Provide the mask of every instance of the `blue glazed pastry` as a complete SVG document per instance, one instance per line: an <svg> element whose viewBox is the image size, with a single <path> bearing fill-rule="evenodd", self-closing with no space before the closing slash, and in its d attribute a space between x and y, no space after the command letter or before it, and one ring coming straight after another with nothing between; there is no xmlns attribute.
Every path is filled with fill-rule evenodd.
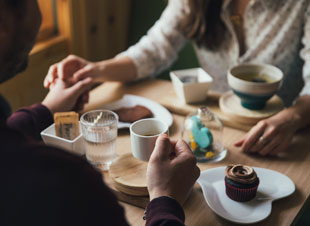
<svg viewBox="0 0 310 226"><path fill-rule="evenodd" d="M211 131L201 123L200 119L196 116L192 116L191 121L192 119L193 125L191 131L192 131L193 137L198 146L204 149L207 148L212 145L213 141L213 137Z"/></svg>

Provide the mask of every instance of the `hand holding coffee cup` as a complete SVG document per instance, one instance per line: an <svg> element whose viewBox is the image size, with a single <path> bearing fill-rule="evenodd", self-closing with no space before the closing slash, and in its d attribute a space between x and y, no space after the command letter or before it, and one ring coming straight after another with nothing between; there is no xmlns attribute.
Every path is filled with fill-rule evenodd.
<svg viewBox="0 0 310 226"><path fill-rule="evenodd" d="M183 139L176 142L171 142L167 135L163 134L158 137L154 151L151 156L148 164L147 173L147 185L150 197L150 201L161 196L166 196L171 197L178 201L182 205L185 201L193 185L200 175L200 171L196 164L197 162L196 158L191 150Z"/></svg>
<svg viewBox="0 0 310 226"><path fill-rule="evenodd" d="M168 134L168 125L160 120L153 118L147 118L149 119L144 119L134 122L130 127L130 133L132 153L135 158L144 161L148 161L152 153L155 146L155 143L159 135L164 134Z"/></svg>
<svg viewBox="0 0 310 226"><path fill-rule="evenodd" d="M283 74L281 70L276 67L272 65L264 64L240 64L230 69L227 74L228 82L233 91L241 100L241 105L247 109L256 110L263 109L266 103L278 90L281 84L283 78Z"/></svg>

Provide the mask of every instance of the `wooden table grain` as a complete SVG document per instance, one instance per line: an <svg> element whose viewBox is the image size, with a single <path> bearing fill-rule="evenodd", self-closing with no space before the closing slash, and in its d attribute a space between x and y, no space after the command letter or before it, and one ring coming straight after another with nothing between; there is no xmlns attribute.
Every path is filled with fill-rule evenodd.
<svg viewBox="0 0 310 226"><path fill-rule="evenodd" d="M295 137L293 142L286 152L277 157L261 157L257 155L251 155L243 153L233 145L235 141L239 139L244 135L247 128L242 125L239 127L228 123L231 127L225 126L224 131L223 142L228 151L226 158L218 163L198 163L201 171L230 164L243 164L252 166L265 168L277 171L291 178L295 184L297 190L290 196L273 202L271 215L266 219L261 222L253 225L269 225L286 226L296 223L310 194L310 129L302 131ZM120 99L125 94L133 94L146 97L162 104L172 111L174 120L172 127L170 129L170 135L172 139L179 139L181 136L181 128L186 114L197 109L197 105L185 105L180 102L175 95L171 83L167 81L152 80L142 82L128 85L117 83L104 83L93 90L90 94L90 101L84 110L86 111L99 108L104 104ZM205 201L201 190L198 184L196 184L191 195L185 204L184 209L186 217L186 225L194 226L215 225L237 225L220 218L210 209ZM146 225L142 218L144 209L136 207L132 205L120 202L125 209L127 218L130 224L135 226ZM131 152L129 134L127 130L119 131L117 142L117 155L123 155ZM220 111L213 104L211 109L217 113ZM110 181L106 172L104 175L106 181Z"/></svg>

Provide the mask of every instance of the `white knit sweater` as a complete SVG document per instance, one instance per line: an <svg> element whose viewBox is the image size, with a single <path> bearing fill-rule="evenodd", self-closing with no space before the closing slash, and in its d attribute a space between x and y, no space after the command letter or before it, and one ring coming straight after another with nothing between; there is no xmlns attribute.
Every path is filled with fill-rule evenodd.
<svg viewBox="0 0 310 226"><path fill-rule="evenodd" d="M220 91L225 91L229 89L226 78L226 71L231 67L239 63L268 63L279 67L283 72L285 77L281 88L278 93L288 107L298 95L310 94L310 0L252 0L246 10L244 17L244 33L246 48L244 55L239 56L239 46L235 31L230 19L230 14L231 0L224 0L221 13L221 18L227 28L225 35L225 46L219 51L211 51L205 48L194 47L201 65L214 79L213 89ZM171 65L177 57L179 51L187 41L182 30L184 18L188 12L187 0L170 0L168 5L157 22L139 42L118 56L128 56L133 60L137 68L139 78L157 74Z"/></svg>

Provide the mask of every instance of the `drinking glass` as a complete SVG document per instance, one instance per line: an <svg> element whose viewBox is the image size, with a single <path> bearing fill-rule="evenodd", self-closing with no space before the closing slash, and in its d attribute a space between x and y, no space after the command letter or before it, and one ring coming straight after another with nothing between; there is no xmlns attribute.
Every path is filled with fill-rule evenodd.
<svg viewBox="0 0 310 226"><path fill-rule="evenodd" d="M104 171L109 170L110 165L116 156L116 145L118 118L117 114L111 111L105 110L96 110L87 112L81 116L81 126L82 132L84 139L84 144L86 156L87 160L93 165L99 169Z"/></svg>

